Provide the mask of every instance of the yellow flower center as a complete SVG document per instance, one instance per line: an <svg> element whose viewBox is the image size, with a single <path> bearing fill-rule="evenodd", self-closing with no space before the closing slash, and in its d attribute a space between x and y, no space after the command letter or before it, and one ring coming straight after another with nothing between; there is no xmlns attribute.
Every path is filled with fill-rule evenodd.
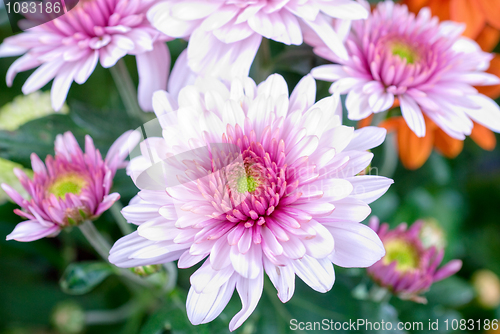
<svg viewBox="0 0 500 334"><path fill-rule="evenodd" d="M82 189L87 185L87 181L81 177L75 174L71 173L67 174L61 176L54 181L48 189L48 193L53 194L59 198L65 198L66 194L71 193L76 195L80 194Z"/></svg>
<svg viewBox="0 0 500 334"><path fill-rule="evenodd" d="M397 263L396 270L403 273L417 269L419 265L419 260L418 251L414 247L403 240L395 239L394 240L390 240L384 243L384 246L386 250L386 254L382 260L384 265L388 265L396 260Z"/></svg>
<svg viewBox="0 0 500 334"><path fill-rule="evenodd" d="M240 193L253 192L257 189L258 185L257 181L252 177L250 176L243 176L237 179L237 191Z"/></svg>
<svg viewBox="0 0 500 334"><path fill-rule="evenodd" d="M405 59L408 64L413 64L419 57L417 52L413 48L406 44L400 42L396 42L391 45L391 50L393 55L398 55L401 59Z"/></svg>

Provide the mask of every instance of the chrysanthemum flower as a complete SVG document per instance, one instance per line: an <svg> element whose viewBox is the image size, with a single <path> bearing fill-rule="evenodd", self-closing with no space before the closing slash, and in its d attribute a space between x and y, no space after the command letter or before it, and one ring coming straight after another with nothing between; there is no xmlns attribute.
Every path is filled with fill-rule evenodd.
<svg viewBox="0 0 500 334"><path fill-rule="evenodd" d="M133 147L137 144L139 137L137 133L127 132L120 136L110 148L104 161L99 151L95 147L90 136L85 137L85 154L80 148L75 138L71 132L67 132L63 135L57 135L55 143L55 157L48 156L44 164L34 152L31 156L32 166L34 175L32 180L20 169L15 169L14 172L29 195L29 199L24 198L10 186L2 184L3 189L23 210L15 209L14 212L27 220L18 224L11 234L7 235L7 240L32 241L48 236L56 236L64 227L77 225L86 220L93 220L97 218L121 197L118 193L109 194L116 169L126 167L125 159Z"/></svg>
<svg viewBox="0 0 500 334"><path fill-rule="evenodd" d="M420 238L423 221L416 221L408 230L406 223L399 224L394 230L389 230L389 226L385 223L379 226L379 218L373 217L370 221L369 225L373 230L377 232L383 243L386 250L386 255L379 261L367 269L368 273L379 285L388 289L394 294L403 299L408 299L416 302L425 303L427 299L419 294L428 290L433 283L444 279L454 274L460 270L462 265L462 260L452 260L442 267L438 269L443 259L444 253L444 249L438 249L434 246L425 248Z"/></svg>
<svg viewBox="0 0 500 334"><path fill-rule="evenodd" d="M161 34L150 25L145 15L154 0L82 0L69 12L51 21L32 28L25 32L5 39L0 46L0 57L5 57L23 55L12 64L7 73L7 83L10 87L17 73L38 67L21 88L24 94L28 94L41 88L54 78L51 93L53 108L59 110L62 106L73 81L82 84L86 82L100 60L101 65L106 68L112 67L121 58L128 54L136 56L139 75L139 84L138 97L141 108L148 111L152 110L151 102L153 91L166 88L170 57L166 44L167 37Z"/></svg>
<svg viewBox="0 0 500 334"><path fill-rule="evenodd" d="M450 20L466 24L463 36L468 37L475 40L483 51L489 52L493 50L498 44L500 40L500 18L496 13L500 12L500 0L463 0L459 1L441 0L406 0L402 3L407 4L410 11L416 13L425 6L429 7L432 14L438 16L441 21ZM490 130L476 123L475 123L470 137L482 148L486 150L492 150L496 144L495 136ZM500 97L500 85L493 85L491 86L486 86L474 87L481 93L493 99ZM500 76L500 54L494 52L494 58L490 61L490 65L486 72ZM454 143L453 147L458 151L458 147L463 144ZM454 142L451 137L447 141ZM445 153L447 157L451 156Z"/></svg>
<svg viewBox="0 0 500 334"><path fill-rule="evenodd" d="M351 20L367 18L367 10L353 0L305 0L301 1L291 0L221 0L209 1L187 0L167 0L153 6L148 13L148 18L155 27L167 35L176 38L189 38L188 53L188 64L195 73L206 73L226 79L239 76L247 76L251 65L263 37L289 45L300 45L303 41L302 27L307 27L313 31L342 58L347 58L347 52L336 32L329 24L328 17Z"/></svg>
<svg viewBox="0 0 500 334"><path fill-rule="evenodd" d="M167 262L177 260L180 268L190 267L203 260L203 265L191 277L191 287L187 300L187 314L193 324L210 322L221 313L236 288L242 301L242 309L230 322L230 331L239 327L253 312L261 296L265 271L275 287L282 302L288 301L293 295L295 274L317 291L325 292L332 288L334 281L333 263L344 267L367 267L377 261L385 254L381 242L370 227L359 223L371 212L368 204L381 196L393 182L388 178L369 175L357 176L370 164L373 154L366 150L380 144L385 137L385 129L370 127L355 131L341 124L341 106L339 96L333 96L314 103L316 88L311 75L302 79L289 98L287 86L282 76L273 75L257 87L251 79L234 80L229 89L219 82L198 80L198 85L185 87L180 93L177 107L165 92L157 92L153 103L163 129L164 138L148 138L141 145L142 155L131 160L128 170L141 191L122 212L129 222L139 225L137 231L117 241L111 250L109 260L122 268ZM151 182L140 183L147 175L150 180L167 180L154 189Z"/></svg>
<svg viewBox="0 0 500 334"><path fill-rule="evenodd" d="M429 8L422 9L417 16L407 11L407 6L395 4L389 0L378 4L366 21L353 21L351 33L345 38L350 57L347 61L340 59L326 46L320 45L314 49L320 56L339 63L339 65L324 65L312 70L315 78L336 82L332 85L331 90L347 95L346 105L349 118L356 120L364 119L371 114L385 111L392 107L397 97L401 107L401 113L409 127L418 137L423 137L426 132L424 114L451 137L462 140L471 133L474 121L500 133L500 109L494 101L478 92L471 86L498 84L500 80L495 76L484 72L492 56L481 51L476 42L461 36L463 25L450 22L439 23L438 17L431 18Z"/></svg>

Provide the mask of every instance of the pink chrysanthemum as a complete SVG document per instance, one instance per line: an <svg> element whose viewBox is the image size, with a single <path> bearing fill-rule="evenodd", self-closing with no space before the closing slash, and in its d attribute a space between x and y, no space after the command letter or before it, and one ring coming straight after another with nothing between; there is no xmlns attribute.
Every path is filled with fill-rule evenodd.
<svg viewBox="0 0 500 334"><path fill-rule="evenodd" d="M8 185L2 184L4 191L24 210L14 209L15 213L28 220L18 224L11 234L7 235L7 240L32 241L48 236L56 236L64 227L77 225L86 220L93 220L97 218L121 197L118 193L109 194L113 178L118 168L122 168L126 166L124 159L139 140L138 134L127 132L117 139L108 152L104 162L101 156L100 151L96 149L90 136L86 136L85 145L85 154L81 150L75 138L71 132L67 132L63 135L57 135L55 143L55 157L48 156L44 164L34 152L31 156L32 166L34 173L32 181L21 169L15 169L14 172L30 196L29 200L24 198Z"/></svg>
<svg viewBox="0 0 500 334"><path fill-rule="evenodd" d="M0 57L24 55L12 64L7 74L7 85L11 86L16 74L40 66L28 79L23 86L22 90L25 95L41 88L54 78L51 93L52 103L55 110L59 110L62 106L73 81L82 84L86 82L100 60L101 65L106 68L112 67L121 58L128 54L136 56L139 75L138 97L141 108L146 111L152 111L151 101L153 92L160 89L166 89L170 60L170 55L165 42L167 38L151 26L145 15L154 0L82 0L69 12L49 22L32 28L18 35L6 38L0 46Z"/></svg>
<svg viewBox="0 0 500 334"><path fill-rule="evenodd" d="M421 230L424 225L424 221L417 221L407 230L406 222L401 224L393 230L389 230L389 226L385 223L380 226L378 218L374 217L370 220L370 227L377 232L383 243L386 250L386 255L379 261L367 269L368 273L380 286L388 288L391 292L403 299L408 299L425 304L427 299L419 294L427 291L433 283L444 279L454 274L459 271L462 265L462 261L458 260L452 260L438 270L438 267L442 262L445 250L436 248L436 246L424 247L421 238Z"/></svg>
<svg viewBox="0 0 500 334"><path fill-rule="evenodd" d="M167 35L176 38L190 38L187 52L188 64L195 73L205 73L227 79L240 76L247 76L251 65L263 37L289 45L300 45L303 41L302 29L306 27L314 32L341 57L347 58L347 53L340 39L328 22L329 17L352 20L366 18L368 12L355 1L349 0L222 0L210 1L188 0L167 0L153 6L147 14L150 21L155 27Z"/></svg>
<svg viewBox="0 0 500 334"><path fill-rule="evenodd" d="M332 263L345 267L366 267L378 261L385 253L380 240L369 227L359 223L371 212L368 204L380 197L393 181L383 177L359 174L370 164L373 154L367 151L385 140L385 130L373 126L358 130L341 125L341 106L339 96L333 96L314 103L316 88L314 80L310 75L302 79L289 97L286 83L280 75L273 75L257 87L251 79L234 80L229 89L220 82L205 79L180 91L177 105L166 92L156 92L153 104L163 129L163 138L148 138L141 145L142 155L131 160L128 171L141 191L122 212L129 222L139 225L137 231L117 241L110 253L109 261L122 267L156 264L177 260L180 268L190 267L205 259L204 264L191 277L191 286L187 301L188 316L193 324L210 322L221 313L236 288L242 301L243 308L228 325L232 331L241 325L254 310L262 293L265 271L276 288L281 301L287 302L294 294L295 274L317 291L324 292L330 290L335 280Z"/></svg>
<svg viewBox="0 0 500 334"><path fill-rule="evenodd" d="M312 73L315 78L334 82L330 90L347 95L346 105L349 118L355 120L363 119L371 114L388 110L398 97L403 117L416 136L423 137L426 131L423 113L427 116L450 136L462 140L472 132L472 120L500 133L500 109L494 101L478 92L473 86L499 84L500 80L495 76L484 72L488 67L492 55L482 52L476 42L460 36L465 26L449 21L439 23L438 17L432 18L428 8L422 9L417 16L408 12L406 5L395 4L390 0L378 4L367 20L352 22L352 28L345 41L349 54L349 60L339 59L332 50L317 40L311 40L317 54L340 65L324 65L314 69Z"/></svg>

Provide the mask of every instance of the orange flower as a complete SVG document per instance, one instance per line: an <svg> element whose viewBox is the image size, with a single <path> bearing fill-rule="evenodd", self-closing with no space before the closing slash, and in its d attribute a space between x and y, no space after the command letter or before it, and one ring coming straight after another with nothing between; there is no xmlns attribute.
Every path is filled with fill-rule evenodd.
<svg viewBox="0 0 500 334"><path fill-rule="evenodd" d="M451 20L467 24L463 35L476 40L484 51L490 52L496 47L500 40L500 0L403 0L403 3L407 5L410 11L416 13L423 7L428 6L431 10L432 14L437 16L442 20ZM482 93L496 100L500 95L500 85L477 88ZM490 62L490 67L487 72L500 76L500 55L495 53L495 58Z"/></svg>
<svg viewBox="0 0 500 334"><path fill-rule="evenodd" d="M462 35L476 40L484 51L492 51L500 41L500 0L403 0L402 2L407 5L410 11L416 13L422 8L426 6L430 7L432 13L442 20L450 20L465 23L467 27ZM427 130L425 137L419 138L411 131L402 117L392 117L378 125L390 131L396 131L399 155L402 163L407 169L418 169L426 162L434 147L442 154L449 158L454 158L462 151L463 141L450 137L428 118L424 116ZM496 139L494 133L482 125L474 123L474 127L470 136L479 146L486 150L493 150L496 145ZM500 97L500 85L492 86L476 87L479 92L494 99ZM487 72L500 76L500 54L495 54ZM371 117L358 122L359 128L371 124Z"/></svg>
<svg viewBox="0 0 500 334"><path fill-rule="evenodd" d="M500 0L403 0L411 12L417 13L422 7L429 6L434 16L438 16L441 20L451 20L464 23L467 25L464 36L477 40L480 35L485 34L491 38L497 36L496 41L493 40L494 43L485 45L490 47L486 48L481 45L485 51L490 51L495 47L499 40L500 20Z"/></svg>
<svg viewBox="0 0 500 334"><path fill-rule="evenodd" d="M399 156L401 161L405 168L413 170L420 168L426 162L432 151L434 146L440 153L449 158L454 158L462 151L463 145L463 141L450 137L434 123L424 115L427 130L425 136L420 138L415 135L407 125L402 116L392 117L380 123L379 126L386 128L388 132L395 131L397 134L397 143ZM492 150L496 144L496 140L495 136L490 130L479 124L475 123L470 137L482 148L488 150ZM364 120L359 125L366 125L371 120Z"/></svg>

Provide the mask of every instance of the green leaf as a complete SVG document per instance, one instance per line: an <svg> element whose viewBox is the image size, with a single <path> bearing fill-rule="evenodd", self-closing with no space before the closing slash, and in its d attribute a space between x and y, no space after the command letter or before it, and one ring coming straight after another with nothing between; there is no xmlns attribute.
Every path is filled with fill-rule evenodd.
<svg viewBox="0 0 500 334"><path fill-rule="evenodd" d="M72 131L76 138L83 138L88 131L77 127L74 122L70 119L68 115L52 115L45 117L28 122L15 131L0 131L0 157L23 164L26 168L30 166L30 156L33 151L43 159L48 154L54 155L54 142L57 134L61 134L67 131Z"/></svg>
<svg viewBox="0 0 500 334"><path fill-rule="evenodd" d="M37 91L27 95L22 95L15 97L13 101L3 106L0 110L0 129L5 130L13 131L17 129L22 125L32 120L46 116L55 113L51 104L50 92L45 92ZM63 105L62 109L57 113L62 114L68 114L68 109L67 105Z"/></svg>
<svg viewBox="0 0 500 334"><path fill-rule="evenodd" d="M76 102L71 104L71 111L70 116L74 123L80 127L87 129L89 133L97 143L97 145L101 142L108 147L122 134L126 131L135 129L141 126L142 122L140 120L129 117L125 111L121 110L101 109L97 109L78 102Z"/></svg>
<svg viewBox="0 0 500 334"><path fill-rule="evenodd" d="M61 289L68 294L79 295L89 292L98 285L106 278L110 275L114 273L114 269L110 264L102 262L84 262L80 263L74 263L69 265L66 269L60 281Z"/></svg>

